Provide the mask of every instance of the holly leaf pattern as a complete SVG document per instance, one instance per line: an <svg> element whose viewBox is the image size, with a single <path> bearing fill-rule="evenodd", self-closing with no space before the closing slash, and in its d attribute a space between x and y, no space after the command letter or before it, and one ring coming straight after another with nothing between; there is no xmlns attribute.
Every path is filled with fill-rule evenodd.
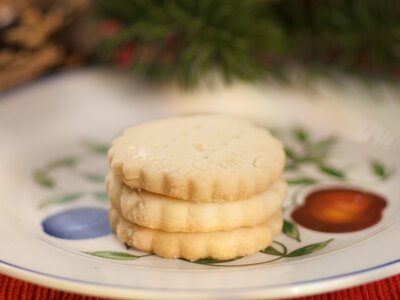
<svg viewBox="0 0 400 300"><path fill-rule="evenodd" d="M44 208L53 205L60 204L64 204L76 200L83 195L81 194L83 193L67 193L69 194L65 194L53 197L44 201L41 204L40 202L39 208Z"/></svg>
<svg viewBox="0 0 400 300"><path fill-rule="evenodd" d="M297 160L297 156L294 150L290 148L290 147L286 145L284 151L285 149L285 153L288 158L292 160Z"/></svg>
<svg viewBox="0 0 400 300"><path fill-rule="evenodd" d="M142 256L138 256L130 254L125 252L113 251L94 251L92 252L83 252L85 253L94 256L108 259L119 260L135 260L141 257Z"/></svg>
<svg viewBox="0 0 400 300"><path fill-rule="evenodd" d="M46 168L48 169L46 170L51 170L56 169L62 167L74 167L76 164L78 159L75 157L65 157L67 158L60 159L49 163Z"/></svg>
<svg viewBox="0 0 400 300"><path fill-rule="evenodd" d="M266 248L260 251L260 252L271 255L276 256L282 256L285 254L281 252L272 246L270 246Z"/></svg>
<svg viewBox="0 0 400 300"><path fill-rule="evenodd" d="M382 180L388 179L389 178L391 174L390 173L384 165L380 161L376 160L372 160L371 162L370 160L370 166L371 170L375 176Z"/></svg>
<svg viewBox="0 0 400 300"><path fill-rule="evenodd" d="M55 185L54 181L50 176L46 170L38 169L40 170L35 170L33 173L33 177L36 183L43 187L48 188L53 188Z"/></svg>
<svg viewBox="0 0 400 300"><path fill-rule="evenodd" d="M94 182L95 183L104 183L105 179L105 176L101 174L91 173L86 173L82 175L90 181Z"/></svg>
<svg viewBox="0 0 400 300"><path fill-rule="evenodd" d="M331 166L321 164L320 166L319 164L319 170L323 173L331 177L334 177L340 179L344 179L345 177L345 176L344 172Z"/></svg>
<svg viewBox="0 0 400 300"><path fill-rule="evenodd" d="M96 200L103 201L107 201L109 200L108 195L104 192L100 191L102 192L94 192L93 194Z"/></svg>
<svg viewBox="0 0 400 300"><path fill-rule="evenodd" d="M308 142L309 138L308 133L302 128L294 128L292 131L293 135L299 142L304 143Z"/></svg>
<svg viewBox="0 0 400 300"><path fill-rule="evenodd" d="M85 141L83 144L88 150L95 154L104 155L106 155L108 151L109 147L108 145L96 142L90 141Z"/></svg>
<svg viewBox="0 0 400 300"><path fill-rule="evenodd" d="M310 177L298 177L300 178L288 179L287 178L287 183L290 185L309 185L314 184L318 182L317 180Z"/></svg>
<svg viewBox="0 0 400 300"><path fill-rule="evenodd" d="M300 233L296 225L291 222L287 220L284 220L283 225L282 232L287 236L290 238L297 240L299 243L300 241Z"/></svg>
<svg viewBox="0 0 400 300"><path fill-rule="evenodd" d="M188 262L199 264L210 265L214 264L223 263L234 261L239 259L243 257L236 257L236 258L225 260L218 260L210 258L198 259L199 260L190 261ZM183 259L183 260L188 261L188 260Z"/></svg>
<svg viewBox="0 0 400 300"><path fill-rule="evenodd" d="M329 243L333 241L333 239L329 239L329 240L322 242L310 244L297 249L287 254L286 257L296 257L310 254L320 250L326 247Z"/></svg>
<svg viewBox="0 0 400 300"><path fill-rule="evenodd" d="M335 144L337 140L336 137L332 136L328 137L314 143L312 149L314 151L322 152L326 152L330 150L331 147Z"/></svg>

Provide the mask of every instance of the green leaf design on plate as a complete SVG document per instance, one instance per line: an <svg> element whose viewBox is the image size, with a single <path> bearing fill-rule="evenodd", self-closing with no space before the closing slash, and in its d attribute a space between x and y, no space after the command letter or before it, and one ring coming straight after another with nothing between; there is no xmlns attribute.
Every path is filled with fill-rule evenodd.
<svg viewBox="0 0 400 300"><path fill-rule="evenodd" d="M135 260L143 256L138 256L123 252L115 251L94 251L92 252L83 252L85 253L94 256L108 259L119 260Z"/></svg>
<svg viewBox="0 0 400 300"><path fill-rule="evenodd" d="M288 161L286 165L286 170L294 170L298 168L301 164L311 164L320 165L324 160L328 154L332 147L336 141L336 137L332 136L327 137L315 142L312 141L310 136L307 131L302 128L292 128L291 132L294 137L299 143L301 151L296 151L292 148L287 145L285 146L285 150L287 157Z"/></svg>
<svg viewBox="0 0 400 300"><path fill-rule="evenodd" d="M274 244L280 247L283 250L278 250L277 248L272 245L262 250L260 250L260 252L271 255L278 256L285 256L287 253L287 248L283 243L274 240L273 242L272 240L272 244Z"/></svg>
<svg viewBox="0 0 400 300"><path fill-rule="evenodd" d="M208 265L216 264L221 263L231 262L239 259L243 257L236 257L236 258L225 260L218 260L210 258L199 259L194 261L191 261L183 259L182 260L188 261L192 263Z"/></svg>
<svg viewBox="0 0 400 300"><path fill-rule="evenodd" d="M289 159L293 160L297 160L297 156L294 150L290 148L290 147L286 145L284 150L285 150L286 155Z"/></svg>
<svg viewBox="0 0 400 300"><path fill-rule="evenodd" d="M333 239L329 239L329 240L323 242L310 244L297 249L287 254L286 257L296 257L310 254L320 250L326 247L329 243L333 241Z"/></svg>
<svg viewBox="0 0 400 300"><path fill-rule="evenodd" d="M260 251L260 252L271 255L276 256L282 256L285 254L281 252L272 246L270 246L266 248Z"/></svg>
<svg viewBox="0 0 400 300"><path fill-rule="evenodd" d="M323 173L329 176L341 179L344 179L345 177L345 176L344 172L340 170L330 166L321 164L320 166L319 164L319 170Z"/></svg>
<svg viewBox="0 0 400 300"><path fill-rule="evenodd" d="M337 142L337 138L335 136L331 136L327 138L326 138L314 143L312 146L312 150L315 151L324 152L329 151L332 146Z"/></svg>
<svg viewBox="0 0 400 300"><path fill-rule="evenodd" d="M52 178L51 178L46 170L38 169L40 170L35 170L33 173L33 177L36 183L37 183L43 187L50 188L54 187L55 184Z"/></svg>
<svg viewBox="0 0 400 300"><path fill-rule="evenodd" d="M318 182L317 180L310 177L302 177L298 178L292 179L287 179L287 183L290 185L309 185L314 184Z"/></svg>
<svg viewBox="0 0 400 300"><path fill-rule="evenodd" d="M285 147L285 151L287 159L287 164L286 162L285 169L288 170L292 170L297 169L297 160L298 162L297 154L290 148L286 145Z"/></svg>
<svg viewBox="0 0 400 300"><path fill-rule="evenodd" d="M88 150L96 154L105 155L107 154L109 147L109 145L101 143L90 141L84 141L83 144Z"/></svg>
<svg viewBox="0 0 400 300"><path fill-rule="evenodd" d="M89 180L96 183L104 183L105 180L105 176L101 174L90 173L87 173L83 174L84 177Z"/></svg>
<svg viewBox="0 0 400 300"><path fill-rule="evenodd" d="M309 136L307 132L302 128L295 128L291 130L293 135L299 142L304 143L308 142L309 138Z"/></svg>
<svg viewBox="0 0 400 300"><path fill-rule="evenodd" d="M324 156L320 154L316 155L309 155L298 158L297 163L312 163L317 164L321 163L321 162L324 158Z"/></svg>
<svg viewBox="0 0 400 300"><path fill-rule="evenodd" d="M374 175L383 180L387 179L390 177L390 173L382 163L377 160L372 160L370 163L370 168Z"/></svg>
<svg viewBox="0 0 400 300"><path fill-rule="evenodd" d="M75 157L65 157L67 158L60 159L49 163L46 168L48 169L46 170L51 170L62 167L74 167L76 164L78 159Z"/></svg>
<svg viewBox="0 0 400 300"><path fill-rule="evenodd" d="M287 220L284 220L283 225L282 232L287 236L300 242L300 233L296 225L291 222Z"/></svg>
<svg viewBox="0 0 400 300"><path fill-rule="evenodd" d="M40 202L39 208L43 208L47 207L51 205L68 203L78 199L78 198L82 196L82 193L68 193L70 194L66 194L53 197L46 200L41 203Z"/></svg>
<svg viewBox="0 0 400 300"><path fill-rule="evenodd" d="M96 200L103 201L107 201L109 200L108 195L104 192L94 192L93 194L96 199Z"/></svg>

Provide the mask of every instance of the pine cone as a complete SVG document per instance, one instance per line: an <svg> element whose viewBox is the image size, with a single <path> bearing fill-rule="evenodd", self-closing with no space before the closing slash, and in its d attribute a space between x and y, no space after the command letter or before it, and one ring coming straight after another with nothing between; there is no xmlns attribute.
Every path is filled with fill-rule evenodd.
<svg viewBox="0 0 400 300"><path fill-rule="evenodd" d="M87 55L87 50L76 47L76 43L71 41L71 29L81 18L83 14L88 9L90 0L69 1L65 0L0 0L0 91L4 90L36 77L49 70L62 67L71 62L75 64L82 63Z"/></svg>

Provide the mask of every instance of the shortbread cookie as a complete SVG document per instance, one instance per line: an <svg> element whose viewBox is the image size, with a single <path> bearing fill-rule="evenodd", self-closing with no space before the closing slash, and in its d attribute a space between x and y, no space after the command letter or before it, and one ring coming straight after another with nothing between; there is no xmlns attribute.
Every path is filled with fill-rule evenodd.
<svg viewBox="0 0 400 300"><path fill-rule="evenodd" d="M240 256L250 255L269 246L276 235L280 232L282 225L282 218L279 212L272 216L269 220L262 224L251 227L243 227L230 231L222 231L203 233L174 233L151 229L129 222L122 217L115 209L111 208L110 213L110 224L120 240L137 249L148 252L152 252L159 256L170 258L184 258L190 260L196 260L202 258L210 258L222 260L231 259Z"/></svg>
<svg viewBox="0 0 400 300"><path fill-rule="evenodd" d="M108 154L111 169L118 179L132 188L144 190L180 199L202 202L223 201L229 201L248 198L267 189L270 184L280 178L284 167L285 156L282 143L271 135L267 130L257 127L249 122L235 117L216 115L199 115L170 118L144 123L125 130L123 134L115 140Z"/></svg>
<svg viewBox="0 0 400 300"><path fill-rule="evenodd" d="M229 230L240 227L257 225L266 221L269 217L280 209L287 187L285 181L280 180L272 184L266 191L247 199L227 202L195 202L176 199L157 194L147 192L143 190L140 191L134 190L117 181L111 173L107 176L106 183L106 189L114 208L121 212L122 216L129 221L145 227L172 232L204 232L225 230Z"/></svg>

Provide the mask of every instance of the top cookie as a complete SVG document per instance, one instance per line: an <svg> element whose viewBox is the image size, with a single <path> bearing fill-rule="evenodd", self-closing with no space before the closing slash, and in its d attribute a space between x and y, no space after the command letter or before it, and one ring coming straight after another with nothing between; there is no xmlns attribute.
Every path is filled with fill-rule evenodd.
<svg viewBox="0 0 400 300"><path fill-rule="evenodd" d="M247 198L266 190L270 184L280 178L284 168L285 156L282 143L271 135L267 130L255 126L249 122L238 118L220 115L197 115L169 118L145 123L126 129L122 135L114 140L113 144L108 153L110 167L116 178L130 187L161 194L180 199L200 202L229 201Z"/></svg>

